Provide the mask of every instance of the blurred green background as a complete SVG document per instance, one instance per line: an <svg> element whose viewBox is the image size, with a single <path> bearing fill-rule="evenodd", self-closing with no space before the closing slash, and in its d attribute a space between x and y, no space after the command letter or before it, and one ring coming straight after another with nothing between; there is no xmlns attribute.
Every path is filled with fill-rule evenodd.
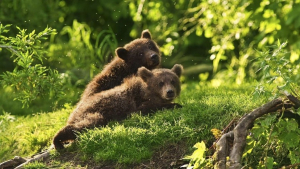
<svg viewBox="0 0 300 169"><path fill-rule="evenodd" d="M298 15L300 11L300 0L240 0L236 1L224 0L127 0L123 1L115 0L106 1L84 0L0 0L0 21L2 25L12 24L9 31L1 34L7 37L16 37L19 31L16 27L26 30L28 34L33 31L40 32L49 27L56 30L57 34L50 35L48 39L39 44L44 50L42 62L37 59L32 63L39 63L52 70L57 70L63 82L64 92L69 97L63 99L62 103L69 102L76 103L84 87L93 76L102 70L103 66L113 57L115 48L123 45L140 36L142 30L149 29L153 38L158 44L162 52L162 67L170 68L176 63L182 63L185 69L184 81L204 81L214 79L216 84L231 83L242 84L246 81L258 80L263 76L263 71L257 72L263 66L256 60L264 53L272 53L274 45L279 42L288 42L285 48L288 52L284 54L288 60L289 64L293 66L294 74L298 72L300 41L299 37L300 19ZM0 47L0 74L15 70L18 66L12 53ZM6 88L2 90L12 90Z"/></svg>

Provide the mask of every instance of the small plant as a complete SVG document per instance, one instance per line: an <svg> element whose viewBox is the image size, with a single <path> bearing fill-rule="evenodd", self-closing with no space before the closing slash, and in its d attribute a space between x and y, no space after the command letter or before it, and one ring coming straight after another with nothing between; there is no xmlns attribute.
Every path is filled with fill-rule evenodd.
<svg viewBox="0 0 300 169"><path fill-rule="evenodd" d="M269 115L262 118L257 121L251 131L251 135L247 136L247 145L243 157L247 166L257 167L262 168L278 168L284 165L294 164L300 162L300 151L298 147L300 146L299 137L300 139L300 133L298 127L298 123L293 119L285 119L276 117L276 115Z"/></svg>
<svg viewBox="0 0 300 169"><path fill-rule="evenodd" d="M0 24L0 48L4 48L11 52L11 57L15 59L13 61L16 65L13 71L7 71L1 75L0 83L5 87L8 86L12 87L19 95L14 99L21 101L24 107L29 105L32 101L36 99L44 96L48 96L51 98L61 97L61 87L60 78L58 72L42 65L43 61L45 58L45 51L43 48L42 40L46 40L48 35L54 34L56 33L55 29L49 28L48 27L43 31L39 33L32 32L28 34L25 29L17 28L20 32L14 37L7 37L2 34L7 33L11 25L4 25Z"/></svg>
<svg viewBox="0 0 300 169"><path fill-rule="evenodd" d="M194 146L194 148L196 148L192 155L184 157L183 159L185 160L189 160L189 164L182 166L183 167L187 167L187 169L194 169L211 168L213 167L211 161L212 163L211 159L206 159L205 153L206 151L206 147L204 142L202 141L197 143Z"/></svg>
<svg viewBox="0 0 300 169"><path fill-rule="evenodd" d="M25 169L43 169L47 168L45 164L38 162L34 161L36 162L30 163L24 166Z"/></svg>
<svg viewBox="0 0 300 169"><path fill-rule="evenodd" d="M97 36L95 47L95 52L97 56L101 61L103 63L105 63L109 61L109 57L112 53L113 55L114 50L117 48L118 42L116 38L114 33L111 28L108 30L104 30L100 32Z"/></svg>
<svg viewBox="0 0 300 169"><path fill-rule="evenodd" d="M287 91L298 97L299 97L299 87L298 82L300 77L299 74L299 67L297 63L291 63L290 57L285 49L287 42L282 43L278 40L276 45L269 50L268 51L260 52L260 57L257 58L257 63L260 63L259 68L256 73L261 73L261 80L260 84L256 87L255 94L262 95L268 94L270 97L270 94L275 97L282 94L285 91ZM265 85L271 85L276 87L271 89L273 90L271 91L264 90L269 87Z"/></svg>

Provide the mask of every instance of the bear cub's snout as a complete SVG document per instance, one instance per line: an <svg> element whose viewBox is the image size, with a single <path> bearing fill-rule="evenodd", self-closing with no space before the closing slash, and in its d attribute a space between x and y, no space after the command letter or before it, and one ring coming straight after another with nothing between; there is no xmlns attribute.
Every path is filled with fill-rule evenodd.
<svg viewBox="0 0 300 169"><path fill-rule="evenodd" d="M168 90L167 91L167 97L170 98L174 98L175 95L174 90L170 89Z"/></svg>

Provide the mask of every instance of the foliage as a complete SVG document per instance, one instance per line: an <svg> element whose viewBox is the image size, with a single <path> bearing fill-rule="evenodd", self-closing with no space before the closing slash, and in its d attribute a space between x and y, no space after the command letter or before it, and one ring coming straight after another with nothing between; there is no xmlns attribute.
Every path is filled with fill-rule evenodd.
<svg viewBox="0 0 300 169"><path fill-rule="evenodd" d="M117 45L117 39L123 44L139 36L142 29L149 28L154 38L160 44L163 55L162 67L169 67L175 63L182 63L186 69L186 74L194 74L193 79L198 79L200 73L210 71L213 64L214 76L209 76L224 82L234 82L241 84L245 78L257 78L256 70L258 65L250 61L260 57L259 51L265 51L269 49L268 45L273 44L278 38L289 42L286 47L290 50L286 55L286 59L290 60L292 64L297 66L299 45L297 38L298 34L296 30L300 25L296 19L299 8L299 1L278 1L272 0L254 1L227 1L209 0L201 1L197 0L179 1L168 0L164 1L158 0L149 2L142 0L124 1L120 2L115 0L107 2L83 1L76 1L72 2L51 0L47 3L43 3L36 0L32 1L13 1L3 0L0 4L3 8L0 13L1 21L6 24L10 22L23 26L31 30L40 30L42 25L48 25L57 29L60 33L56 36L52 36L50 47L48 53L49 58L45 63L72 79L71 85L82 88L104 64L108 61ZM5 71L13 69L9 64L5 64L1 69ZM27 10L26 6L30 6L34 4L35 9L45 9L43 10ZM7 55L3 53L2 61L8 62ZM34 12L46 17L33 17ZM42 18L50 18L48 23ZM89 8L88 16L85 8ZM13 34L14 30L7 33Z"/></svg>
<svg viewBox="0 0 300 169"><path fill-rule="evenodd" d="M247 137L247 144L245 152L243 156L245 164L248 168L249 166L261 168L278 168L283 165L287 165L299 163L300 152L298 147L300 146L299 138L300 134L297 122L293 119L287 119L279 118L275 115L270 115L265 117L258 120L255 124L251 131L251 135Z"/></svg>
<svg viewBox="0 0 300 169"><path fill-rule="evenodd" d="M247 138L247 146L244 152L243 157L244 167L251 168L278 168L287 165L299 163L300 149L299 151L300 142L298 141L300 137L299 125L295 119L289 119L280 117L277 113L265 116L255 121L254 127L250 130L251 134ZM294 64L290 61L288 53L285 49L287 42L281 43L278 40L276 46L271 46L269 50L258 53L261 55L255 60L259 66L257 73L260 73L261 79L259 84L255 87L254 98L275 98L289 92L299 97L299 72L299 66ZM209 161L210 159L202 160L204 161L197 161L194 165L195 167ZM212 132L214 135L218 137L218 133L215 128ZM298 110L291 110L295 113L300 114ZM190 164L194 162L192 157L190 163Z"/></svg>
<svg viewBox="0 0 300 169"><path fill-rule="evenodd" d="M10 86L14 88L18 93L18 97L14 99L20 100L23 104L27 106L31 101L36 99L37 97L41 97L46 95L50 97L59 97L61 93L60 88L61 90L60 78L58 72L54 70L47 68L36 62L43 62L45 52L42 48L41 41L48 38L45 36L55 33L55 30L48 28L41 32L35 35L35 31L30 32L32 33L27 34L25 29L20 29L18 26L19 33L14 37L7 37L2 34L8 32L9 25L3 26L1 23L0 28L1 37L0 35L0 47L8 50L13 54L10 56L15 58L14 61L17 65L13 71L11 72L8 71L1 75L1 82L3 86Z"/></svg>
<svg viewBox="0 0 300 169"><path fill-rule="evenodd" d="M299 137L300 139L299 125L295 119L284 119L280 117L276 114L271 114L263 117L255 121L254 127L251 129L250 134L247 138L247 144L243 156L243 161L244 167L249 168L269 169L276 168L280 168L285 165L298 164L300 161L300 152L299 148L300 144ZM206 158L202 155L207 152L206 148L202 145L202 141L201 143L197 143L194 147L198 149L190 156L185 157L186 160L189 160L189 165L183 166L189 168L191 167L198 168L212 168L212 157ZM300 114L299 111L296 113Z"/></svg>
<svg viewBox="0 0 300 169"><path fill-rule="evenodd" d="M255 94L259 96L260 95L265 95L271 97L276 97L282 94L287 91L298 97L299 97L299 84L298 82L300 77L298 71L299 73L299 65L291 62L289 58L289 52L287 52L285 48L287 44L287 42L282 43L281 44L279 40L276 45L267 51L260 52L260 57L257 58L257 63L259 63L259 69L256 71L262 73L260 83L256 88ZM276 87L270 91L266 90L267 85L272 85Z"/></svg>
<svg viewBox="0 0 300 169"><path fill-rule="evenodd" d="M295 30L300 26L299 22L296 18L300 5L300 1L286 1L268 0L258 1L254 0L248 1L230 1L208 0L201 1L195 0L174 2L168 1L155 1L147 4L145 1L130 2L130 10L139 11L130 13L135 22L135 26L146 25L151 29L164 33L160 37L165 41L162 46L162 50L165 55L172 55L172 61L180 62L189 67L194 65L199 67L203 63L208 64L212 61L214 74L222 73L222 70L226 70L226 76L232 81L241 84L245 78L250 77L256 78L255 68L251 61L259 56L256 50L262 51L268 49L268 45L272 44L278 39L288 41L288 47L290 51L288 55L293 62L299 59L299 41L296 37L300 34ZM131 33L136 34L137 29L135 28ZM139 5L143 7L142 10L138 10ZM158 21L162 24L151 24ZM156 16L151 16L153 11ZM220 78L224 78L223 74Z"/></svg>
<svg viewBox="0 0 300 169"><path fill-rule="evenodd" d="M81 71L84 75L80 75L78 80L82 80L75 83L76 85L81 83L85 84L89 80L94 77L95 73L98 73L103 67L114 55L114 51L117 47L118 43L115 36L113 31L111 29L102 31L95 36L95 44L92 44L93 36L92 30L87 24L78 22L77 20L74 20L72 26L65 26L60 33L61 36L68 35L69 42L65 43L61 42L58 36L57 38L57 42L51 44L48 51L49 55L49 59L48 60L51 64L55 63L56 67L61 70L66 70L66 73L72 73ZM89 73L89 77L84 74Z"/></svg>
<svg viewBox="0 0 300 169"><path fill-rule="evenodd" d="M206 159L205 154L206 150L207 152L205 144L203 141L201 142L196 143L193 147L196 148L192 155L184 157L184 160L190 160L189 165L185 166L181 166L183 167L187 167L188 169L193 167L193 168L197 169L202 168L212 168L212 164L207 160Z"/></svg>
<svg viewBox="0 0 300 169"><path fill-rule="evenodd" d="M78 23L75 19L72 27L66 26L61 33L62 35L67 34L69 35L70 39L69 43L59 43L49 45L48 54L46 58L47 50L43 48L42 40L47 40L46 35L52 35L52 39L54 39L55 30L48 28L36 35L34 30L31 33L27 34L25 29L16 28L21 32L15 37L7 37L2 34L9 32L10 25L0 26L0 47L6 49L12 53L13 61L16 65L13 71L7 71L1 75L1 81L4 88L8 87L12 87L17 94L15 100L21 101L23 105L28 107L32 101L45 97L52 99L56 99L57 101L67 98L66 94L61 93L64 91L68 91L68 95L75 95L73 93L78 90L77 88L84 87L88 80L89 80L94 76L94 72L98 72L99 67L101 67L107 62L117 46L117 41L111 29L102 31L97 35L95 47L91 43L91 38L92 34L90 28L85 24ZM62 70L68 69L64 73L60 73L56 70L55 70L42 65L50 63L55 64L55 68ZM85 75L86 71L88 71L90 76ZM75 97L78 98L79 94Z"/></svg>
<svg viewBox="0 0 300 169"><path fill-rule="evenodd" d="M142 30L148 28L159 43L163 54L163 67L169 67L175 63L182 63L186 67L198 67L189 73L195 74L194 78L198 79L198 74L212 70L206 65L213 65L214 76L221 72L223 74L215 78L225 77L222 70L226 70L225 76L239 84L249 77L256 78L256 66L250 61L260 56L256 51L266 51L269 45L273 44L278 39L289 42L286 47L290 50L287 55L293 63L299 59L299 34L297 30L300 25L297 19L300 1L254 0L246 1L192 0L184 1L162 0L148 1L143 0L121 1L113 0L108 2L96 1L77 1L51 0L47 3L36 0L30 1L15 0L17 1L2 0L0 4L0 20L5 24L11 23L33 30L41 30L40 25L48 25L62 32L56 39L54 43L58 49L52 50L66 54L68 50L72 55L73 61L80 65L83 60L78 60L79 56L73 56L83 51L87 51L87 62L92 55L85 36L78 46L83 44L83 48L76 48L75 43L66 47L65 44L71 41L64 35L71 34L64 31L73 24L72 32L78 29L86 31L93 41L89 42L93 47L98 33L111 28L116 38L123 44L139 36ZM61 69L70 62L59 62ZM57 54L49 52L56 60ZM28 10L29 5L36 10ZM50 65L56 65L57 61L53 61ZM62 51L61 46L69 49ZM93 67L88 62L87 68ZM75 20L82 24L75 24ZM95 34L90 36L91 31Z"/></svg>
<svg viewBox="0 0 300 169"><path fill-rule="evenodd" d="M299 138L300 134L298 129L299 125L294 119L284 119L275 114L264 117L257 121L251 131L251 135L246 139L248 140L246 151L244 155L246 165L251 166L258 166L261 168L270 168L279 167L285 164L292 164L299 163L299 156L300 152L298 148L300 145ZM287 46L287 42L281 43L277 40L277 44L268 50L269 51L260 52L260 57L258 57L257 61L260 65L258 72L261 72L262 76L260 84L257 86L254 94L258 97L264 96L269 97L277 97L287 93L287 92L299 97L299 68L298 64L294 64L290 59L288 53L285 48ZM293 110L293 112L299 114L299 110ZM258 157L260 157L258 161Z"/></svg>

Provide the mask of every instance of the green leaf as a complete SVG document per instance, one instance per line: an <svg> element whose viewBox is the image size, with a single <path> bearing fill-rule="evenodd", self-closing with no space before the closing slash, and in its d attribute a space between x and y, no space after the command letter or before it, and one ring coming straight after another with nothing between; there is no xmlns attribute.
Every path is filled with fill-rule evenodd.
<svg viewBox="0 0 300 169"><path fill-rule="evenodd" d="M213 37L213 32L211 28L207 28L207 30L206 28L204 34L206 38L210 38Z"/></svg>
<svg viewBox="0 0 300 169"><path fill-rule="evenodd" d="M265 161L266 159L266 168L269 169L273 169L273 165L274 161L273 157L266 157Z"/></svg>
<svg viewBox="0 0 300 169"><path fill-rule="evenodd" d="M193 165L195 169L199 168L204 165L205 161L205 157L206 147L204 142L202 140L199 144L199 142L194 145L193 147L197 149L193 152L193 154L192 155L184 157L184 159L190 160L189 168L190 167Z"/></svg>

